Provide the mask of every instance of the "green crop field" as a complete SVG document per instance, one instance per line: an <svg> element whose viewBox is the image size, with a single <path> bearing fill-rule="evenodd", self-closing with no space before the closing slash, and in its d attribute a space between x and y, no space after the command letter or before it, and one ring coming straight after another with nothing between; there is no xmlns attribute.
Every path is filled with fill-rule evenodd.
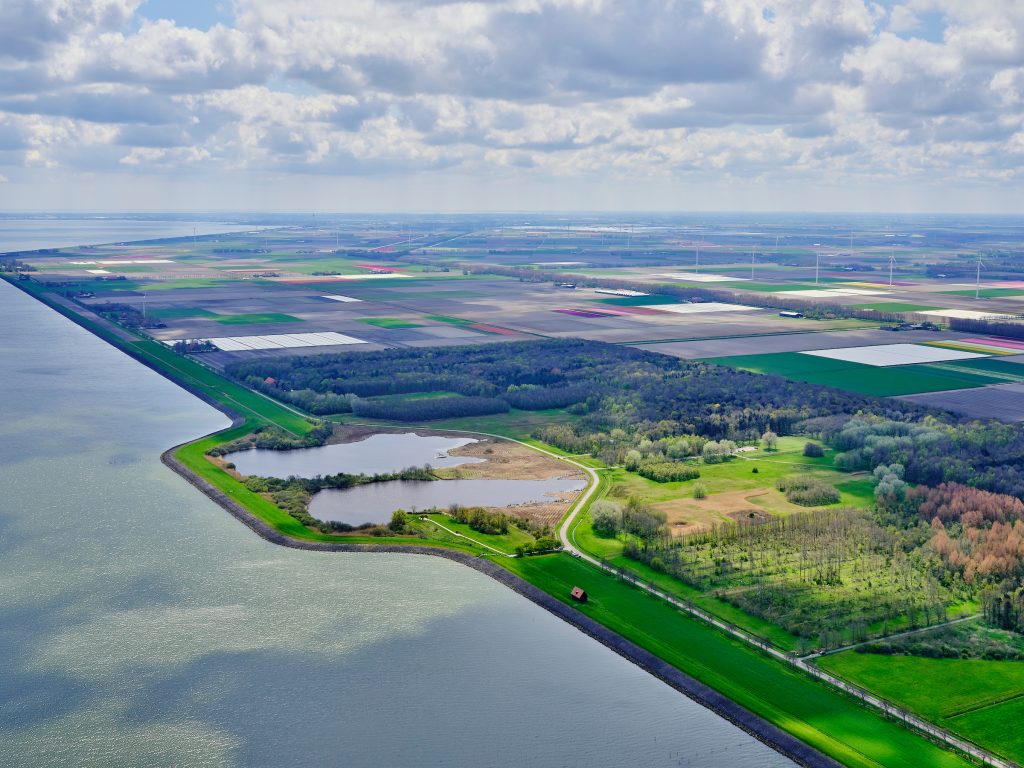
<svg viewBox="0 0 1024 768"><path fill-rule="evenodd" d="M175 279L157 282L151 282L136 286L138 290L147 291L163 291L183 289L199 289L219 286L231 283L237 282L237 278L178 278Z"/></svg>
<svg viewBox="0 0 1024 768"><path fill-rule="evenodd" d="M359 322L386 329L403 329L423 327L422 324L411 321L398 318L386 317L378 317L374 318L360 318Z"/></svg>
<svg viewBox="0 0 1024 768"><path fill-rule="evenodd" d="M891 312L895 313L927 311L937 309L939 307L911 303L878 301L880 302L852 305L852 309L871 310L882 312Z"/></svg>
<svg viewBox="0 0 1024 768"><path fill-rule="evenodd" d="M829 689L684 614L668 604L565 554L497 561L568 604L570 587L578 585L586 589L591 600L577 609L787 731L848 766L859 768L916 768L966 766L966 762Z"/></svg>
<svg viewBox="0 0 1024 768"><path fill-rule="evenodd" d="M891 396L977 387L995 383L991 377L924 364L884 367L872 366L793 352L738 356L721 358L706 358L704 362L726 365L754 372L781 376L792 380L808 382L875 396Z"/></svg>
<svg viewBox="0 0 1024 768"><path fill-rule="evenodd" d="M1024 714L1024 662L974 659L940 659L906 656L890 656L849 651L820 658L818 663L822 668L907 707L939 725L1013 760L1024 761L1024 731L1009 724L1018 723Z"/></svg>
<svg viewBox="0 0 1024 768"><path fill-rule="evenodd" d="M990 298L1019 297L1024 296L1024 289L1016 288L982 288L977 294L981 298ZM952 291L944 291L938 292L944 295L949 295L970 297L974 297L976 293L976 289L963 289Z"/></svg>
<svg viewBox="0 0 1024 768"><path fill-rule="evenodd" d="M244 314L219 316L214 318L216 322L228 325L263 324L278 323L303 322L301 318L290 315L278 313L256 313L252 314Z"/></svg>
<svg viewBox="0 0 1024 768"><path fill-rule="evenodd" d="M458 326L459 325L472 325L475 321L462 318L442 315L425 315L426 319L434 321Z"/></svg>
<svg viewBox="0 0 1024 768"><path fill-rule="evenodd" d="M997 358L976 358L972 359L955 361L955 366L961 368L965 368L984 373L989 372L1014 376L1020 376L1024 377L1024 364L1016 361Z"/></svg>
<svg viewBox="0 0 1024 768"><path fill-rule="evenodd" d="M176 319L199 318L205 317L212 318L218 317L215 313L198 307L177 307L173 308L169 308L149 310L149 314L161 319Z"/></svg>
<svg viewBox="0 0 1024 768"><path fill-rule="evenodd" d="M679 303L679 298L660 294L654 294L647 296L613 296L605 298L595 299L593 301L600 303L616 306L642 306Z"/></svg>

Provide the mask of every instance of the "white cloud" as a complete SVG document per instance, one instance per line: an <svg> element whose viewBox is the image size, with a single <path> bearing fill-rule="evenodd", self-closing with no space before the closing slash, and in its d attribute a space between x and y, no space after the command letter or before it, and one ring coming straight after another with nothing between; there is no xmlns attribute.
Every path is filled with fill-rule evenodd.
<svg viewBox="0 0 1024 768"><path fill-rule="evenodd" d="M4 164L117 175L207 174L210 183L265 172L302 190L301 176L449 176L514 185L608 178L622 188L650 182L709 184L746 180L764 186L766 208L778 203L771 189L841 182L854 189L898 177L922 189L960 178L1005 189L1020 183L1020 138L1024 124L1024 7L1012 0L908 0L887 10L869 0L506 0L463 2L396 0L236 0L233 25L200 30L140 18L137 0L13 0L0 6L0 171ZM940 36L924 34L934 18L944 19Z"/></svg>

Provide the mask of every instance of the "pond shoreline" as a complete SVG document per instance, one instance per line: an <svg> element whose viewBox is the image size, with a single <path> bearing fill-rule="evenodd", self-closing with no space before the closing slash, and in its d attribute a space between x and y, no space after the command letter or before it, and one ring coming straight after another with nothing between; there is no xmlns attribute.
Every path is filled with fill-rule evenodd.
<svg viewBox="0 0 1024 768"><path fill-rule="evenodd" d="M443 547L422 545L367 544L302 541L279 532L191 470L177 458L176 452L188 443L167 449L160 455L161 462L203 493L229 514L262 538L276 545L309 551L414 554L441 557L466 566L488 576L571 625L676 690L805 768L840 768L840 764L704 684L577 610L488 559ZM221 405L202 398L232 419L232 427L245 421Z"/></svg>

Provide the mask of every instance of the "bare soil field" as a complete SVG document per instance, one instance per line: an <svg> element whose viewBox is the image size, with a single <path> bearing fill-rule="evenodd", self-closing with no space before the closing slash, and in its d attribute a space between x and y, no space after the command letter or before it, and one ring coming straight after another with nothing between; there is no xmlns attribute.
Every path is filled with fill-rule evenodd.
<svg viewBox="0 0 1024 768"><path fill-rule="evenodd" d="M681 498L657 503L652 506L666 513L668 526L674 536L685 536L724 522L763 521L773 514L786 514L799 511L806 511L806 508L789 503L779 490L767 488L745 489L712 494L703 499Z"/></svg>

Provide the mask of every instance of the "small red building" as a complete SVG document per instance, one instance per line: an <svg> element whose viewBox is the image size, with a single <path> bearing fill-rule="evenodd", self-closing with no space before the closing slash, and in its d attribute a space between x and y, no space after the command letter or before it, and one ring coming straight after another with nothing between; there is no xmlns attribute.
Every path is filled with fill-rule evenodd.
<svg viewBox="0 0 1024 768"><path fill-rule="evenodd" d="M574 586L570 593L570 597L575 600L581 603L586 603L588 599L587 593L583 589L578 586Z"/></svg>

